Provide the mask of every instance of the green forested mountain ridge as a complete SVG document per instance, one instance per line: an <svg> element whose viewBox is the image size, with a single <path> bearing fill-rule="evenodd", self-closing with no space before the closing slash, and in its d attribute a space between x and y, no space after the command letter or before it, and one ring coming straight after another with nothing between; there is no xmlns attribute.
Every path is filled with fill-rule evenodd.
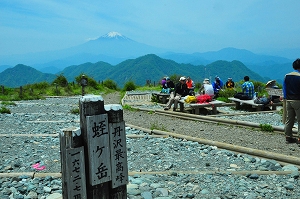
<svg viewBox="0 0 300 199"><path fill-rule="evenodd" d="M147 54L149 55L142 56L135 59L128 59L114 66L105 62L90 63L86 63L79 65L74 65L67 67L59 73L65 76L70 82L75 80L75 77L81 74L85 74L93 78L97 81L102 81L108 79L114 80L121 89L127 81L132 81L139 85L145 85L147 79L152 81L158 83L163 76L170 76L175 74L181 76L189 76L196 82L202 82L204 78L210 78L212 81L216 74L225 81L228 77L232 77L234 81L241 81L245 75L251 76L249 79L264 82L269 81L247 68L241 61L234 61L230 62L226 61L217 61L207 65L180 64L168 59L164 59L152 54ZM0 84L9 87L17 87L22 85L35 83L45 81L50 82L54 80L56 76L54 75L42 73L28 66L22 65L18 65L0 73Z"/></svg>
<svg viewBox="0 0 300 199"><path fill-rule="evenodd" d="M43 73L29 66L23 65L24 64L19 64L12 68L9 68L0 73L0 85L3 85L9 87L16 87L23 86L29 84L46 81L48 82L52 82L56 77L56 75L45 73Z"/></svg>
<svg viewBox="0 0 300 199"><path fill-rule="evenodd" d="M205 66L203 65L181 64L177 63L173 60L163 59L153 54L149 54L135 59L129 59L114 66L104 62L98 62L94 64L88 63L77 66L72 66L65 68L62 72L64 76L66 76L69 81L73 81L74 77L84 73L94 78L95 80L100 81L107 79L113 79L121 88L128 81L132 80L138 85L145 85L147 79L157 83L162 77L176 74L180 76L189 76L196 82L202 82L204 78L209 78L213 79L216 75L220 76L225 81L228 77L232 77L236 81L241 81L246 74L253 80L264 82L269 81L247 68L242 62L236 61L229 62L227 61L217 61ZM82 67L82 71L77 70L79 66Z"/></svg>

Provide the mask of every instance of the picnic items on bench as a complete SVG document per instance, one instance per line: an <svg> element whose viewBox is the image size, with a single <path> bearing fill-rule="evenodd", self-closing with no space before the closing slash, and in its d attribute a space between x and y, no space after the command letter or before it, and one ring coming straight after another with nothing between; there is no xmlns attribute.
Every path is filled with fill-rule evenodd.
<svg viewBox="0 0 300 199"><path fill-rule="evenodd" d="M217 100L212 100L211 96L207 95L197 95L199 96L187 96L178 101L180 102L179 103L180 111L183 112L185 107L188 107L192 109L192 113L199 115L200 113L200 109L205 108L211 108L212 112L212 114L217 114L217 107L220 107L227 103ZM196 102L189 102L191 98L194 101L196 97Z"/></svg>
<svg viewBox="0 0 300 199"><path fill-rule="evenodd" d="M211 102L212 101L212 97L206 94L202 95L195 96L189 95L184 97L184 101L187 103L198 103L198 104Z"/></svg>
<svg viewBox="0 0 300 199"><path fill-rule="evenodd" d="M274 103L263 104L259 104L254 102L254 99L250 100L242 100L237 98L231 97L232 98L227 98L230 100L234 102L235 102L236 108L236 109L240 109L240 108L242 104L246 104L250 105L258 111L260 111L264 109L264 107L272 107L272 110L276 110L277 105L278 106L282 106L282 102Z"/></svg>

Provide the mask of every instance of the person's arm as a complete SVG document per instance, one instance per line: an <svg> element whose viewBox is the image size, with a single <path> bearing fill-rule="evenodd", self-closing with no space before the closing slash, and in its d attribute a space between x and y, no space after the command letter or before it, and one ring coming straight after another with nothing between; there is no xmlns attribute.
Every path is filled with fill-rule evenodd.
<svg viewBox="0 0 300 199"><path fill-rule="evenodd" d="M286 99L286 87L285 80L286 76L285 75L284 80L282 86L283 95L283 99Z"/></svg>
<svg viewBox="0 0 300 199"><path fill-rule="evenodd" d="M199 90L199 94L202 94L204 89L204 85L203 83Z"/></svg>
<svg viewBox="0 0 300 199"><path fill-rule="evenodd" d="M193 80L192 82L192 88L190 89L195 89L195 85Z"/></svg>

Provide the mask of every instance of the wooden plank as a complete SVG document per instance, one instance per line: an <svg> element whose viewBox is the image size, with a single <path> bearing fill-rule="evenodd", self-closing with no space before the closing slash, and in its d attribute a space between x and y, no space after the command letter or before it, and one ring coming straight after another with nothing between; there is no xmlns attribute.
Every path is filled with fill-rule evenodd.
<svg viewBox="0 0 300 199"><path fill-rule="evenodd" d="M282 103L281 102L277 103L269 104L263 105L265 104L258 104L254 103L254 100L242 100L235 98L227 98L230 100L236 103L236 108L239 109L239 108L241 104L241 103L250 105L254 108L256 108L256 110L262 110L263 107L272 107L272 110L276 110L277 105L278 106L282 106Z"/></svg>
<svg viewBox="0 0 300 199"><path fill-rule="evenodd" d="M66 152L66 158L67 174L69 177L67 182L68 186L68 199L72 199L77 198L85 199L87 198L86 193L86 186L85 169L84 148L82 145L82 147L67 149Z"/></svg>
<svg viewBox="0 0 300 199"><path fill-rule="evenodd" d="M127 193L128 173L127 156L126 139L125 122L123 118L123 113L122 106L114 104L110 105L105 105L105 109L109 117L109 129L110 137L111 157L112 175L112 179L111 184L112 188L110 192L109 198L118 199L127 199Z"/></svg>
<svg viewBox="0 0 300 199"><path fill-rule="evenodd" d="M87 141L87 137L89 136L87 132L87 122L86 117L89 116L105 114L104 103L102 96L96 95L89 95L85 96L82 96L79 101L80 115L80 125L83 138L83 144L86 149L88 144ZM109 198L110 186L110 182L106 182L99 185L94 185L96 186L91 185L90 175L91 175L89 170L90 166L89 165L93 162L85 161L87 190L87 198L90 199L105 199ZM85 156L86 160L88 160L88 150L85 150Z"/></svg>
<svg viewBox="0 0 300 199"><path fill-rule="evenodd" d="M86 116L87 124L87 129L88 159L89 163L90 162L89 166L90 176L89 174L90 184L94 186L111 180L111 175L110 154L109 140L108 123L108 118L107 114L102 114L100 115Z"/></svg>
<svg viewBox="0 0 300 199"><path fill-rule="evenodd" d="M70 181L71 175L69 174L70 170L71 167L67 166L67 164L70 164L70 160L68 157L67 159L68 155L67 149L68 150L72 148L82 147L83 145L81 132L80 128L71 127L71 128L64 129L60 134L60 154L61 160L62 186L62 190L63 198L69 198L70 196L70 191L72 183L72 181ZM86 187L84 183L84 186L81 182L82 186L83 194L75 193L75 195L79 195L83 197L86 197ZM85 179L85 172L84 169L86 167L81 167L82 173L81 172L82 177L80 178Z"/></svg>
<svg viewBox="0 0 300 199"><path fill-rule="evenodd" d="M152 95L156 96L157 101L159 101L163 103L164 104L168 103L167 102L167 100L170 96L170 94L166 93L153 93Z"/></svg>
<svg viewBox="0 0 300 199"><path fill-rule="evenodd" d="M266 91L267 91L269 95L280 96L282 97L283 95L283 90L281 89L267 88L266 87Z"/></svg>
<svg viewBox="0 0 300 199"><path fill-rule="evenodd" d="M126 185L128 182L127 154L126 143L125 122L123 121L119 123L113 123L109 124L110 128L110 132L111 140L110 138L111 145L110 143L111 149L111 157L112 177L112 188L114 188L118 187L122 185Z"/></svg>

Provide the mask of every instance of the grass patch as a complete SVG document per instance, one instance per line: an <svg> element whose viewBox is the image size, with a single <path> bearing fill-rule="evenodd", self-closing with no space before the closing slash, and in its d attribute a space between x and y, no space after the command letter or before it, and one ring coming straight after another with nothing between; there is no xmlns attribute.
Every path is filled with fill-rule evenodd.
<svg viewBox="0 0 300 199"><path fill-rule="evenodd" d="M1 104L7 106L11 105L16 106L16 103L11 101L2 101Z"/></svg>
<svg viewBox="0 0 300 199"><path fill-rule="evenodd" d="M79 108L74 108L70 110L70 113L75 114L80 114Z"/></svg>
<svg viewBox="0 0 300 199"><path fill-rule="evenodd" d="M129 105L125 104L123 107L124 110L134 111L138 111L138 109L134 108Z"/></svg>
<svg viewBox="0 0 300 199"><path fill-rule="evenodd" d="M149 114L154 114L154 110L153 112L152 110L147 113Z"/></svg>
<svg viewBox="0 0 300 199"><path fill-rule="evenodd" d="M10 114L11 113L10 109L6 108L8 107L3 106L1 107L0 108L0 113L2 114L6 114L4 113Z"/></svg>
<svg viewBox="0 0 300 199"><path fill-rule="evenodd" d="M155 123L152 123L150 127L151 130L157 129L156 130L166 131L166 127L162 124L159 125L156 121Z"/></svg>
<svg viewBox="0 0 300 199"><path fill-rule="evenodd" d="M268 124L261 124L259 125L262 131L271 132L275 131L274 130L272 126Z"/></svg>

